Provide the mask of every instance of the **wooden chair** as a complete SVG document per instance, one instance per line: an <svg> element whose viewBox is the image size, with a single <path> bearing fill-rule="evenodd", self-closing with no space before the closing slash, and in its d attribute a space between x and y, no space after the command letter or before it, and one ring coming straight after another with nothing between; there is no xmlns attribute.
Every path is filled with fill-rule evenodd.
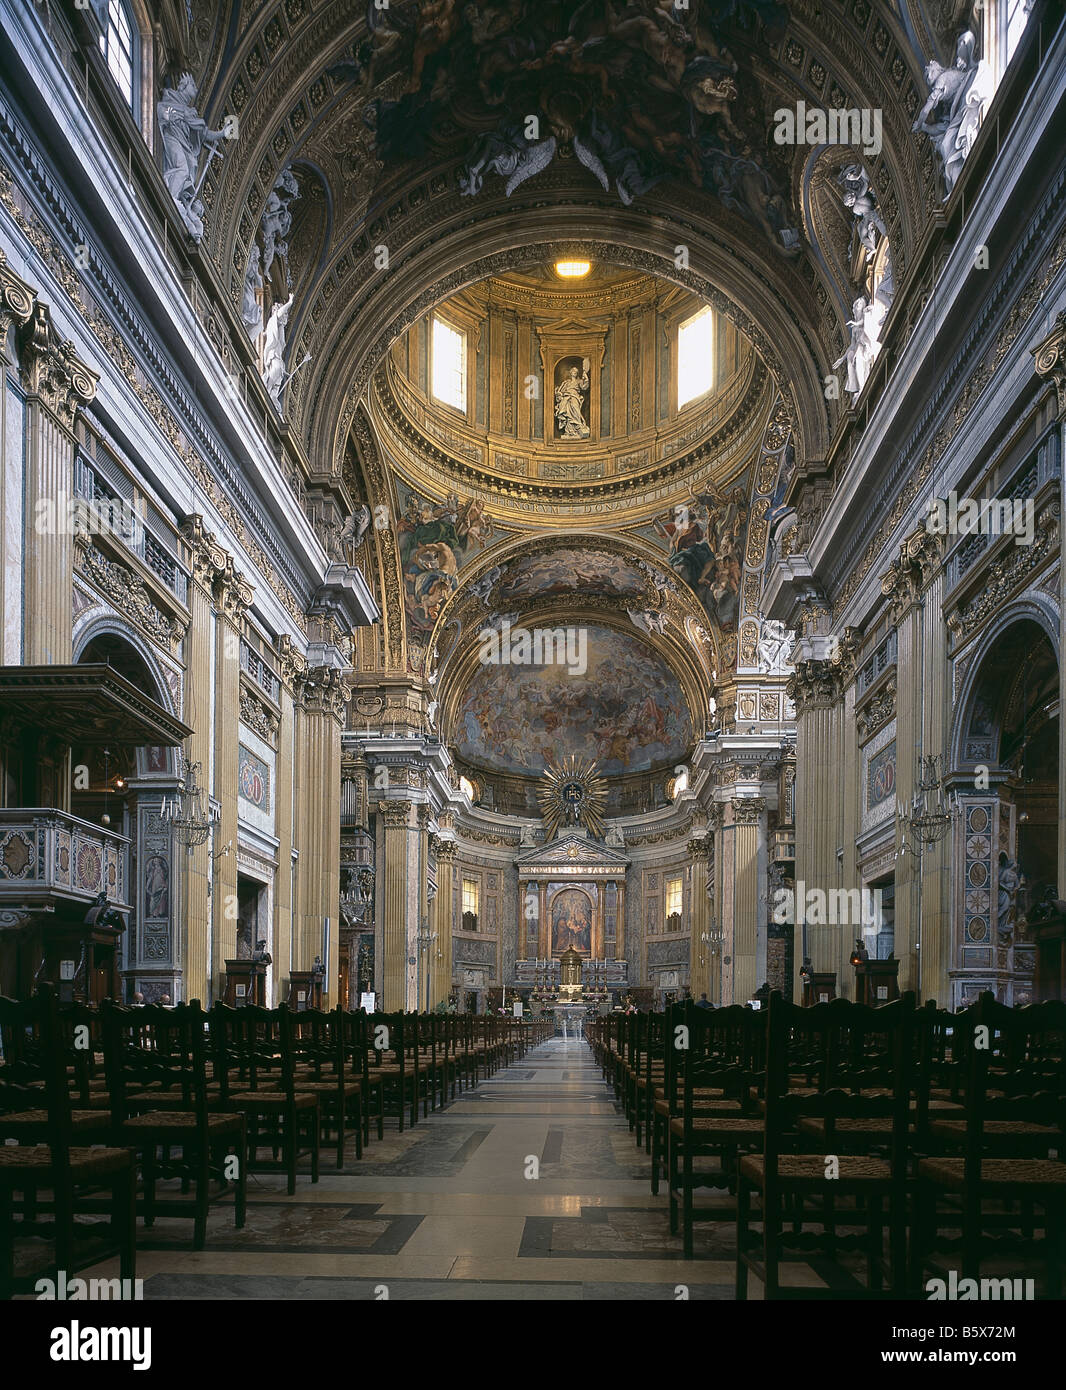
<svg viewBox="0 0 1066 1390"><path fill-rule="evenodd" d="M197 1000L170 1008L154 1005L131 1008L105 1001L101 1008L105 1065L112 1110L112 1132L117 1142L130 1145L139 1155L142 1174L142 1210L145 1226L151 1228L158 1214L193 1215L193 1249L202 1249L206 1241L209 1205L227 1194L233 1182L235 1227L244 1227L246 1210L246 1130L244 1116L235 1108L221 1107L210 1102L206 1062L205 1016ZM182 1194L194 1187L192 1203L177 1196L157 1197L157 1182L172 1177L180 1179ZM237 1157L235 1177L228 1177L230 1155ZM212 1197L211 1180L220 1184Z"/></svg>
<svg viewBox="0 0 1066 1390"><path fill-rule="evenodd" d="M840 1297L836 1289L789 1288L780 1281L784 1245L866 1248L868 1293L881 1293L884 1271L884 1226L888 1225L890 1282L894 1296L902 1296L906 1288L906 1223L908 1204L908 1143L916 1030L913 994L875 1010L841 1000L806 1008L790 1005L774 993L769 1005L765 1079L763 1152L740 1157L737 1196L736 1298L746 1299L749 1272L754 1270L764 1285L766 1299ZM846 1121L882 1120L891 1118L887 1158L839 1152L840 1126ZM824 1236L795 1231L787 1237L783 1226L790 1205L808 1225L820 1215ZM760 1201L761 1239L751 1236L752 1196ZM865 1237L842 1237L837 1232L838 1221L865 1229ZM813 1134L804 1122L813 1119L819 1127ZM886 1057L891 1086L885 1088Z"/></svg>
<svg viewBox="0 0 1066 1390"><path fill-rule="evenodd" d="M63 1270L70 1273L96 1263L111 1252L119 1255L121 1279L136 1278L135 1157L130 1148L74 1146L79 1133L73 1116L63 1040L54 992L44 987L29 1003L0 998L0 1032L4 1061L0 1068L0 1112L8 1116L43 1109L46 1124L43 1135L35 1118L16 1144L0 1144L0 1300L30 1289L37 1278ZM17 1235L51 1235L54 1240L54 1260L46 1269L36 1268L27 1280L15 1279L14 1248ZM110 1216L106 1228L110 1249L77 1250L77 1238L101 1235L101 1224L76 1221L75 1217L104 1210ZM101 1204L100 1193L111 1194ZM41 1220L50 1212L51 1224Z"/></svg>
<svg viewBox="0 0 1066 1390"><path fill-rule="evenodd" d="M210 1013L211 1042L220 1106L237 1111L248 1120L247 1167L254 1171L286 1173L288 1196L295 1193L298 1161L303 1157L309 1157L312 1183L319 1181L320 1125L320 1096L313 1090L298 1090L295 1078L291 1012L286 1004L270 1010L248 1005L234 1009L217 1002ZM270 1159L261 1158L258 1151L266 1146L273 1151Z"/></svg>
<svg viewBox="0 0 1066 1390"><path fill-rule="evenodd" d="M356 1157L361 1159L363 1150L362 1084L360 1077L349 1069L340 1007L328 1013L315 1009L306 1010L293 1017L295 1086L297 1092L315 1094L319 1100L323 1137L335 1136L337 1169L344 1167L346 1128L354 1128L356 1140Z"/></svg>
<svg viewBox="0 0 1066 1390"><path fill-rule="evenodd" d="M979 1279L982 1259L1011 1251L1044 1254L1048 1297L1061 1298L1066 1244L1066 1005L1058 1001L1012 1009L999 1004L986 992L975 1007L956 1017L957 1048L965 1068L964 1119L931 1117L928 1132L944 1149L918 1162L918 1199L912 1242L912 1281L919 1288L934 1248L960 1251L963 1277ZM959 1229L958 1238L940 1237L942 1229ZM1043 1229L1043 1241L1034 1240L1035 1229Z"/></svg>

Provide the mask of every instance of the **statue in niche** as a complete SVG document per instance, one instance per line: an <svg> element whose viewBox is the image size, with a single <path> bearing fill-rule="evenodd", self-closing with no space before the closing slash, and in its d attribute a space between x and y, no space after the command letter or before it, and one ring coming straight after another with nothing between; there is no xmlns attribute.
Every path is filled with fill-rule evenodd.
<svg viewBox="0 0 1066 1390"><path fill-rule="evenodd" d="M264 355L263 380L274 404L280 409L281 405L280 397L286 378L284 355L287 322L294 296L290 294L288 301L273 304L267 327Z"/></svg>
<svg viewBox="0 0 1066 1390"><path fill-rule="evenodd" d="M846 390L851 394L853 406L861 393L880 348L878 337L884 315L883 306L871 304L863 294L853 301L853 318L846 323L851 333L850 343L844 354L832 364L835 369L847 364Z"/></svg>
<svg viewBox="0 0 1066 1390"><path fill-rule="evenodd" d="M281 171L265 203L262 218L263 250L263 273L268 275L276 255L285 262L287 288L291 288L291 278L288 271L288 237L292 224L291 202L300 196L298 183L292 169L286 168Z"/></svg>
<svg viewBox="0 0 1066 1390"><path fill-rule="evenodd" d="M876 198L865 170L861 164L853 164L843 168L837 180L843 189L843 202L851 211L858 222L857 231L859 240L865 250L868 260L877 250L878 238L888 236L884 222L876 208Z"/></svg>
<svg viewBox="0 0 1066 1390"><path fill-rule="evenodd" d="M203 205L199 193L207 165L197 179L197 169L202 151L207 148L209 159L221 156L216 143L225 137L225 130L211 130L197 112L194 103L197 93L195 80L186 71L175 88L164 88L156 110L163 144L163 177L190 234L197 242L204 236Z"/></svg>
<svg viewBox="0 0 1066 1390"><path fill-rule="evenodd" d="M926 76L930 84L930 94L911 128L928 134L943 164L947 194L951 193L966 158L975 140L984 109L991 96L991 71L986 62L975 59L976 39L972 31L966 30L958 37L955 64L947 69L934 60L926 66Z"/></svg>
<svg viewBox="0 0 1066 1390"><path fill-rule="evenodd" d="M1001 945L1008 945L1012 941L1017 920L1017 899L1025 881L1019 870L1017 861L1009 858L1005 852L1001 852L998 881L997 924L998 939Z"/></svg>
<svg viewBox="0 0 1066 1390"><path fill-rule="evenodd" d="M249 258L248 266L245 274L241 313L244 324L253 342L261 335L263 325L261 304L257 293L262 290L264 281L260 266L260 251L258 246L253 244Z"/></svg>
<svg viewBox="0 0 1066 1390"><path fill-rule="evenodd" d="M590 381L589 373L590 361L587 357L582 359L579 366L576 357L568 357L560 360L555 367L555 401L556 437L568 439L587 439L590 435L588 408Z"/></svg>

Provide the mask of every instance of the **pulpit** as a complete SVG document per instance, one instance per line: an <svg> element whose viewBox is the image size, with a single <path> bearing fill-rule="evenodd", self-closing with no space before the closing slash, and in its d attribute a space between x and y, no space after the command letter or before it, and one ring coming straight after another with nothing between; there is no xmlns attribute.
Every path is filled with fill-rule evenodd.
<svg viewBox="0 0 1066 1390"><path fill-rule="evenodd" d="M890 957L884 960L867 960L859 962L855 965L856 975L856 1002L872 1007L890 1002L899 997L898 980L899 960Z"/></svg>
<svg viewBox="0 0 1066 1390"><path fill-rule="evenodd" d="M836 997L836 977L835 972L823 972L814 971L801 976L803 982L802 995L802 1003L805 1008L818 1003L828 1002Z"/></svg>
<svg viewBox="0 0 1066 1390"><path fill-rule="evenodd" d="M226 987L224 1003L232 1007L240 1007L250 1004L266 1008L266 987L267 961L248 958L248 959L226 959Z"/></svg>
<svg viewBox="0 0 1066 1390"><path fill-rule="evenodd" d="M316 1006L313 1002L314 993L313 984L313 972L309 970L291 970L290 975L288 1006L295 1011L302 1011Z"/></svg>

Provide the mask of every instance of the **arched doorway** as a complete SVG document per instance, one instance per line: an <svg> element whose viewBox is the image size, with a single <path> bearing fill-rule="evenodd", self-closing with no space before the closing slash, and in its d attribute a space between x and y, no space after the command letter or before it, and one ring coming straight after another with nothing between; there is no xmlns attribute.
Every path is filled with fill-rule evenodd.
<svg viewBox="0 0 1066 1390"><path fill-rule="evenodd" d="M162 800L176 788L172 749L164 747L80 747L74 744L71 763L75 770L71 798L72 814L126 836L130 840L129 893L132 909L120 949L121 995L129 1000L138 992L148 1003L168 995L175 1003L180 996L180 970L174 933L176 884L172 860L172 838L169 824L162 815ZM77 655L78 665L108 664L150 700L168 708L169 697L147 658L128 635L109 629L93 633Z"/></svg>
<svg viewBox="0 0 1066 1390"><path fill-rule="evenodd" d="M956 766L968 783L960 788L961 812L956 833L954 1004L961 1005L985 988L1007 1003L1024 1004L1041 997L1061 997L1061 970L1057 968L1061 944L1039 926L1039 904L1057 896L1057 861L1059 757L1059 665L1052 638L1037 616L1019 616L1000 631L983 652L959 716L955 733Z"/></svg>

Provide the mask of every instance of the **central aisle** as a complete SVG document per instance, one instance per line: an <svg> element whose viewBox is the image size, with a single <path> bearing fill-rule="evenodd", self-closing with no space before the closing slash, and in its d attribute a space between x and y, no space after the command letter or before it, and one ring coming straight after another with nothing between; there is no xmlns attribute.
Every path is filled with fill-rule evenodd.
<svg viewBox="0 0 1066 1390"><path fill-rule="evenodd" d="M468 1299L677 1299L684 1284L690 1298L732 1298L732 1259L682 1260L680 1239L669 1237L666 1196L651 1197L648 1158L636 1145L583 1039L550 1039L400 1135L390 1119L382 1143L374 1139L362 1160L337 1173L324 1150L321 1181L315 1186L302 1174L294 1198L285 1196L283 1179L259 1174L249 1181L248 1226L237 1233L228 1206L213 1206L206 1250L194 1253L170 1243L163 1219L139 1251L138 1274L145 1279L145 1298Z"/></svg>

